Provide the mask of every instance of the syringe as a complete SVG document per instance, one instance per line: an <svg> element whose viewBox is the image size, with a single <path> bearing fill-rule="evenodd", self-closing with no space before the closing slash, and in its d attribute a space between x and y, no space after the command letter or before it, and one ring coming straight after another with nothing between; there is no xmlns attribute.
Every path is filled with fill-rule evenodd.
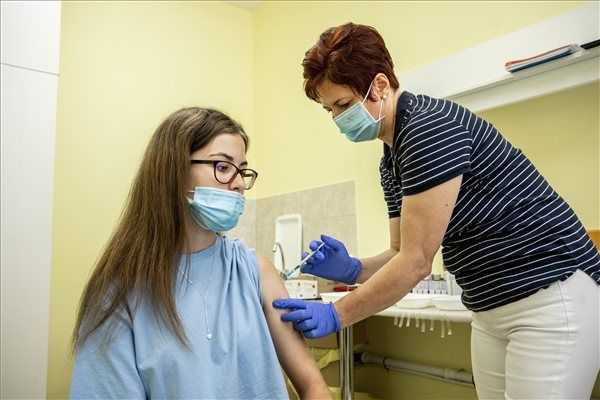
<svg viewBox="0 0 600 400"><path fill-rule="evenodd" d="M292 275L302 267L312 256L324 246L324 243L321 243L316 249L305 256L304 258L300 260L299 264L291 270L286 272L281 271L280 274L281 278L285 280L289 279Z"/></svg>

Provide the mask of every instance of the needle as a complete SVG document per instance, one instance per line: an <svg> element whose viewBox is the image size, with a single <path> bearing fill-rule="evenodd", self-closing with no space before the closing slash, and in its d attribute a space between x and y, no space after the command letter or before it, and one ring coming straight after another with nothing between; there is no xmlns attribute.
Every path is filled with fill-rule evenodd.
<svg viewBox="0 0 600 400"><path fill-rule="evenodd" d="M321 243L316 249L308 254L302 259L300 261L298 265L291 270L287 272L280 272L281 277L284 279L288 279L306 263L312 256L324 246L324 243Z"/></svg>

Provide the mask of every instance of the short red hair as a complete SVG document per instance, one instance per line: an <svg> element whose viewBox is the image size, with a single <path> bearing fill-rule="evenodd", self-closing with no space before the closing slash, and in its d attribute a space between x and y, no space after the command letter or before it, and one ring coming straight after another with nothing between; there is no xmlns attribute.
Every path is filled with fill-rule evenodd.
<svg viewBox="0 0 600 400"><path fill-rule="evenodd" d="M321 34L318 42L306 52L302 62L305 93L311 99L318 102L319 95L317 88L326 78L336 84L347 85L356 93L364 96L377 73L385 73L393 89L399 89L399 82L393 71L393 62L382 37L373 27L351 23L342 25L328 29Z"/></svg>

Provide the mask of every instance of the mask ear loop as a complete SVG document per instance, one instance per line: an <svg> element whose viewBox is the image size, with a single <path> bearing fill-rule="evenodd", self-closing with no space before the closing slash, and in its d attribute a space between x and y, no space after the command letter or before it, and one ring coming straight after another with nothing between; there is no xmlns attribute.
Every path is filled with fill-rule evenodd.
<svg viewBox="0 0 600 400"><path fill-rule="evenodd" d="M383 107L383 103L386 97L385 95L383 96L382 97L378 118L375 122L380 122L386 116L383 116L381 115ZM363 100L362 102L363 106L369 95L374 82L374 79L370 84L366 95Z"/></svg>
<svg viewBox="0 0 600 400"><path fill-rule="evenodd" d="M367 91L367 93L363 99L362 104L364 104L369 96L374 80L372 81L371 82Z"/></svg>
<svg viewBox="0 0 600 400"><path fill-rule="evenodd" d="M379 114L377 121L378 122L382 120L383 120L384 116L381 115L384 101L385 100L385 96L382 96L381 103L380 107Z"/></svg>

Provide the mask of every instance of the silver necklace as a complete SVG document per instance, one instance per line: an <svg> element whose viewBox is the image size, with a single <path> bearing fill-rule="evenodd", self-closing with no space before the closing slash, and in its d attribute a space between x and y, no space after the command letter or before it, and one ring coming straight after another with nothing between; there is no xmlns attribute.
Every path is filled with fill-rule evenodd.
<svg viewBox="0 0 600 400"><path fill-rule="evenodd" d="M211 265L206 285L204 289L200 291L201 299L202 299L204 319L206 331L206 336L205 336L207 340L211 340L213 336L208 322L208 311L206 299L206 294L210 285L214 268L215 261L216 257L216 253L217 249L215 248L213 252ZM189 278L189 272L186 277L186 279L190 286L195 283ZM216 246L218 243L213 244Z"/></svg>

